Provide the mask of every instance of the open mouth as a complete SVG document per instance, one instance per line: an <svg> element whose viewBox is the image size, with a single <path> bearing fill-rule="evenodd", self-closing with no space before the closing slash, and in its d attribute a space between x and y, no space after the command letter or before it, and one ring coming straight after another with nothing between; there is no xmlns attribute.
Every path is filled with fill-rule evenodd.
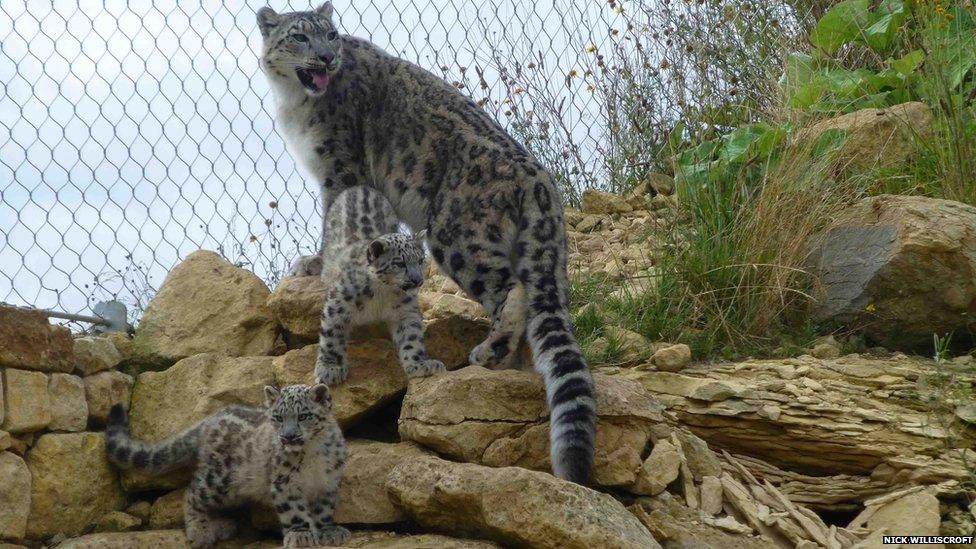
<svg viewBox="0 0 976 549"><path fill-rule="evenodd" d="M302 85L308 90L314 93L321 93L327 88L330 78L328 71L324 68L306 67L295 68L297 76Z"/></svg>

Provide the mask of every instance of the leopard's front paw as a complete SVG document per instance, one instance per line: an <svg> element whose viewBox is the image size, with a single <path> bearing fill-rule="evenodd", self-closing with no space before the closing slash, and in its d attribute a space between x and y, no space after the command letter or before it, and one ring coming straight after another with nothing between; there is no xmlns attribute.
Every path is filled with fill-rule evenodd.
<svg viewBox="0 0 976 549"><path fill-rule="evenodd" d="M348 366L333 364L317 361L315 368L315 383L323 383L330 386L335 386L344 382L348 376Z"/></svg>
<svg viewBox="0 0 976 549"><path fill-rule="evenodd" d="M414 364L404 369L408 378L419 378L429 376L446 371L444 364L441 361L433 359L428 359Z"/></svg>
<svg viewBox="0 0 976 549"><path fill-rule="evenodd" d="M337 546L342 545L351 539L351 533L347 528L336 525L328 529L324 529L319 532L317 537L317 541L320 545L333 546Z"/></svg>
<svg viewBox="0 0 976 549"><path fill-rule="evenodd" d="M306 530L290 530L285 533L284 538L284 548L305 547L312 547L320 545L316 536L312 531Z"/></svg>

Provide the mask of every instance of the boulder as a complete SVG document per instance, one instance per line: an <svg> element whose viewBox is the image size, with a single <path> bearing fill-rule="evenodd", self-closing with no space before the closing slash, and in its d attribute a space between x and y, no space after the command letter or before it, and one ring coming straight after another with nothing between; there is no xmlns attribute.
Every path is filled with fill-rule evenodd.
<svg viewBox="0 0 976 549"><path fill-rule="evenodd" d="M397 354L389 340L375 339L359 342L348 349L349 375L346 381L332 389L333 410L341 426L346 427L353 425L370 413L395 399L406 389L407 378L399 364ZM295 384L314 384L314 369L318 348L316 343L293 351L273 359L273 368L274 383L280 386Z"/></svg>
<svg viewBox="0 0 976 549"><path fill-rule="evenodd" d="M102 433L83 432L79 433L50 433L41 436L29 452L27 462L32 480L30 511L27 526L27 537L34 539L44 538L59 533L69 536L78 535L97 519L108 512L121 509L125 504L125 496L122 491L116 471L108 462L105 453L105 439Z"/></svg>
<svg viewBox="0 0 976 549"><path fill-rule="evenodd" d="M353 532L352 538L342 547L353 548L384 549L493 549L501 547L493 542L484 540L464 539L435 534L403 534L391 532L365 531Z"/></svg>
<svg viewBox="0 0 976 549"><path fill-rule="evenodd" d="M267 355L273 350L279 328L266 304L270 292L262 281L252 273L233 265L213 252L201 250L191 254L171 271L147 307L132 343L132 353L168 364L195 354L212 353L227 356Z"/></svg>
<svg viewBox="0 0 976 549"><path fill-rule="evenodd" d="M21 369L68 373L74 368L70 331L64 327L51 325L41 312L7 306L0 306L0 366Z"/></svg>
<svg viewBox="0 0 976 549"><path fill-rule="evenodd" d="M798 136L800 140L812 143L828 132L837 131L846 133L846 139L837 154L836 163L841 166L850 166L861 171L874 168L894 168L902 165L916 155L918 149L915 140L924 140L931 135L934 118L930 108L922 102L910 102L882 109L867 108L822 121L801 131Z"/></svg>
<svg viewBox="0 0 976 549"><path fill-rule="evenodd" d="M35 431L45 427L51 422L51 404L48 389L48 376L42 372L15 369L7 368L3 373L3 380L2 389L4 393L3 403L5 410L0 428L12 434Z"/></svg>
<svg viewBox="0 0 976 549"><path fill-rule="evenodd" d="M113 369L122 362L123 357L111 339L103 337L95 337L87 336L74 339L73 349L75 360L75 369L81 376L88 376L106 370Z"/></svg>
<svg viewBox="0 0 976 549"><path fill-rule="evenodd" d="M495 468L472 464L453 463L432 456L402 462L391 471L387 480L387 487L393 500L415 521L422 526L456 535L484 537L508 546L638 548L658 548L658 544L637 519L612 497L579 485L560 480L548 474L515 467Z"/></svg>
<svg viewBox="0 0 976 549"><path fill-rule="evenodd" d="M117 371L109 371L102 372L84 378L85 396L87 403L89 417L97 424L104 424L107 419L111 406L118 403L128 408L134 381L133 377Z"/></svg>
<svg viewBox="0 0 976 549"><path fill-rule="evenodd" d="M499 467L515 465L532 469L548 470L550 466L548 413L542 379L536 374L511 370L497 371L472 366L412 382L404 398L399 424L400 436L455 459ZM636 473L643 461L643 451L656 426L663 423L660 405L637 384L598 374L593 377L596 385L598 415L595 460L592 481L598 485L629 486L636 480Z"/></svg>
<svg viewBox="0 0 976 549"><path fill-rule="evenodd" d="M407 519L402 510L396 507L390 499L385 487L386 479L391 470L400 463L429 456L429 452L409 442L392 444L365 440L348 440L349 454L340 490L339 501L335 519L337 523L350 524L386 524L402 522Z"/></svg>
<svg viewBox="0 0 976 549"><path fill-rule="evenodd" d="M137 438L151 442L157 442L179 432L221 409L231 405L264 406L264 386L275 384L271 357L229 357L212 354L200 354L181 360L166 370L159 372L145 372L139 375L132 392L130 411L132 433ZM184 470L155 476L128 471L122 477L127 490L172 489L184 485L189 478Z"/></svg>
<svg viewBox="0 0 976 549"><path fill-rule="evenodd" d="M311 340L317 338L320 331L320 319L327 288L318 276L296 276L283 278L268 297L266 302L269 309L278 323L289 333L299 337Z"/></svg>
<svg viewBox="0 0 976 549"><path fill-rule="evenodd" d="M12 438L10 434L6 431L0 430L0 451L4 451L11 447L12 443Z"/></svg>
<svg viewBox="0 0 976 549"><path fill-rule="evenodd" d="M656 495L664 491L666 487L678 478L681 462L678 449L667 440L659 440L654 446L649 456L643 463L638 471L635 483L629 490L635 494L646 495Z"/></svg>
<svg viewBox="0 0 976 549"><path fill-rule="evenodd" d="M814 295L818 298L814 313L819 320L863 330L873 341L888 348L931 351L932 334L956 333L952 343L965 344L972 341L965 336L976 328L976 208L956 202L923 197L882 195L863 199L850 207L833 227L812 240L810 265L817 282Z"/></svg>
<svg viewBox="0 0 976 549"><path fill-rule="evenodd" d="M896 535L907 534L922 536L934 536L940 533L941 516L939 499L935 496L933 488L921 487L913 487L866 501L864 510L852 521L848 528L866 528L871 531L886 530L888 534ZM933 544L924 547L935 547Z"/></svg>
<svg viewBox="0 0 976 549"><path fill-rule="evenodd" d="M54 431L69 431L73 432L82 431L86 428L88 419L88 407L86 398L85 385L81 378L73 375L61 373L53 373L50 378L48 387L51 406L51 419L47 429Z"/></svg>
<svg viewBox="0 0 976 549"><path fill-rule="evenodd" d="M677 344L658 349L651 358L651 361L659 371L678 372L685 368L691 362L691 350L689 346L685 344Z"/></svg>
<svg viewBox="0 0 976 549"><path fill-rule="evenodd" d="M610 193L600 191L593 189L588 189L583 191L582 200L582 212L589 214L604 214L625 213L633 211L633 208L624 197ZM577 229L582 231L578 225Z"/></svg>
<svg viewBox="0 0 976 549"><path fill-rule="evenodd" d="M620 360L624 364L635 364L651 357L655 352L655 344L643 335L618 326L608 325L604 327L604 334L607 339L608 349L615 344L620 354Z"/></svg>
<svg viewBox="0 0 976 549"><path fill-rule="evenodd" d="M58 545L58 549L126 549L143 548L164 549L184 549L189 546L183 530L160 530L158 531L126 532L120 533L96 533L66 540Z"/></svg>
<svg viewBox="0 0 976 549"><path fill-rule="evenodd" d="M22 458L10 452L0 451L0 539L21 539L25 535L31 501L31 473Z"/></svg>

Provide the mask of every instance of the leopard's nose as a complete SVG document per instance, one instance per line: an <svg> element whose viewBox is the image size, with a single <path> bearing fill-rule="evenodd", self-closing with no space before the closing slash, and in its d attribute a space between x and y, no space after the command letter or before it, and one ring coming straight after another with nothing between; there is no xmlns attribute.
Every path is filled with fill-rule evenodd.
<svg viewBox="0 0 976 549"><path fill-rule="evenodd" d="M327 65L331 65L335 58L335 53L324 53L318 55L319 60L323 62L323 63Z"/></svg>

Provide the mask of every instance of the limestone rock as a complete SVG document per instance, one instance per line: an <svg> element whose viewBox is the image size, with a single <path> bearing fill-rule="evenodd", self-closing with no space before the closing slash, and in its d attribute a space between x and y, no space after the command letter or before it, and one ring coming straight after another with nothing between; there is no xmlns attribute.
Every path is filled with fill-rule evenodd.
<svg viewBox="0 0 976 549"><path fill-rule="evenodd" d="M840 349L835 345L828 343L821 343L816 345L811 349L810 354L816 358L823 359L829 359L838 358L841 354Z"/></svg>
<svg viewBox="0 0 976 549"><path fill-rule="evenodd" d="M431 454L409 442L393 444L353 439L348 441L349 454L340 490L339 503L335 518L336 522L346 524L384 524L402 522L407 519L403 512L393 504L386 491L385 485L387 476L394 467L402 462L421 458Z"/></svg>
<svg viewBox="0 0 976 549"><path fill-rule="evenodd" d="M142 440L155 442L177 433L216 411L231 405L264 406L264 386L275 385L271 357L229 357L212 354L202 354L183 359L163 372L144 372L137 378L132 394L130 410L132 435Z"/></svg>
<svg viewBox="0 0 976 549"><path fill-rule="evenodd" d="M615 376L638 381L667 408L676 421L712 446L761 459L779 468L809 475L869 475L881 464L914 456L935 456L943 452L950 434L938 427L917 403L919 377L936 373L938 366L930 360L904 358L872 358L851 355L824 361L809 356L780 360L749 360L740 362L692 365L679 373L622 369L606 370ZM958 447L973 446L976 434L969 430L959 432ZM976 375L959 373L960 379L968 384ZM765 413L769 406L778 409L778 414ZM856 483L844 481L850 487Z"/></svg>
<svg viewBox="0 0 976 549"><path fill-rule="evenodd" d="M60 532L69 536L81 534L88 525L106 513L124 507L125 499L115 469L109 464L105 455L105 439L102 433L83 432L58 434L52 433L41 436L28 454L27 462L32 480L30 511L27 527L27 536L31 538L43 538Z"/></svg>
<svg viewBox="0 0 976 549"><path fill-rule="evenodd" d="M650 455L643 463L638 472L636 480L630 491L636 494L647 495L656 495L662 492L671 483L677 479L680 470L681 462L677 448L666 440L659 440L654 446Z"/></svg>
<svg viewBox="0 0 976 549"><path fill-rule="evenodd" d="M51 404L48 392L48 376L42 372L31 371L8 368L3 373L3 383L2 389L4 393L3 404L5 408L2 429L14 434L39 430L47 426L51 420Z"/></svg>
<svg viewBox="0 0 976 549"><path fill-rule="evenodd" d="M651 362L661 371L674 372L682 371L691 361L691 350L689 346L685 344L676 344L657 350L651 358Z"/></svg>
<svg viewBox="0 0 976 549"><path fill-rule="evenodd" d="M645 177L645 182L655 195L672 195L674 192L674 179L669 175L661 173L650 173Z"/></svg>
<svg viewBox="0 0 976 549"><path fill-rule="evenodd" d="M60 372L68 373L73 369L72 342L70 332L67 328L51 325L41 312L0 305L0 366L21 369Z"/></svg>
<svg viewBox="0 0 976 549"><path fill-rule="evenodd" d="M723 488L721 482L718 477L712 476L703 477L700 489L700 508L703 513L708 516L716 516L722 511L723 505Z"/></svg>
<svg viewBox="0 0 976 549"><path fill-rule="evenodd" d="M618 502L609 496L575 484L562 481L548 474L515 467L494 468L471 464L454 463L431 457L401 462L389 474L387 486L392 498L406 513L423 526L455 534L484 537L509 545L560 547L655 548L660 547L639 521Z"/></svg>
<svg viewBox="0 0 976 549"><path fill-rule="evenodd" d="M933 115L928 106L920 102L910 102L882 109L867 108L822 121L800 132L799 137L802 141L813 142L828 131L841 131L846 133L846 139L837 155L837 165L849 165L862 170L878 167L889 168L901 165L914 156L918 147L912 142L916 137L923 140L932 133Z"/></svg>
<svg viewBox="0 0 976 549"><path fill-rule="evenodd" d="M621 196L592 189L588 189L583 191L582 200L582 212L592 214L607 214L631 212L634 208Z"/></svg>
<svg viewBox="0 0 976 549"><path fill-rule="evenodd" d="M267 297L267 305L277 322L289 333L308 339L313 339L317 338L321 328L320 319L327 288L318 276L297 276L283 278L278 284L273 292Z"/></svg>
<svg viewBox="0 0 976 549"><path fill-rule="evenodd" d="M487 314L478 302L459 295L440 292L422 291L418 296L420 308L426 319L440 319L457 317L478 318L487 318Z"/></svg>
<svg viewBox="0 0 976 549"><path fill-rule="evenodd" d="M0 430L0 451L4 451L11 447L12 443L11 439L11 435L6 431Z"/></svg>
<svg viewBox="0 0 976 549"><path fill-rule="evenodd" d="M543 384L537 374L510 370L496 371L472 366L410 383L402 406L399 428L402 438L416 442L451 458L499 467L513 465L546 471L549 467L548 415ZM599 485L629 486L636 480L636 472L643 462L641 454L656 425L663 423L659 404L636 384L598 374L593 377L596 385L598 417L595 460L592 481Z"/></svg>
<svg viewBox="0 0 976 549"><path fill-rule="evenodd" d="M97 533L66 540L58 545L58 549L127 549L142 548L165 549L185 549L189 545L183 530L158 530L152 531L113 533Z"/></svg>
<svg viewBox="0 0 976 549"><path fill-rule="evenodd" d="M107 419L110 408L115 404L121 404L125 407L129 406L130 398L134 382L132 376L116 371L105 371L84 378L85 394L89 416L95 423L104 424Z"/></svg>
<svg viewBox="0 0 976 549"><path fill-rule="evenodd" d="M142 525L142 521L138 518L121 511L111 511L103 515L94 523L94 532L127 532L138 529Z"/></svg>
<svg viewBox="0 0 976 549"><path fill-rule="evenodd" d="M148 524L149 521L152 503L148 501L143 500L135 502L128 506L125 510L126 513L140 519L141 523Z"/></svg>
<svg viewBox="0 0 976 549"><path fill-rule="evenodd" d="M152 530L161 530L175 528L182 528L184 525L184 511L185 489L178 489L170 492L160 497L153 502L149 514L149 525Z"/></svg>
<svg viewBox="0 0 976 549"><path fill-rule="evenodd" d="M213 252L201 250L191 254L171 271L146 309L132 343L133 352L141 356L158 357L163 361L170 363L189 356L204 353L213 353L228 356L268 355L274 346L278 330L276 322L266 304L270 292L261 280L252 273L233 265Z"/></svg>
<svg viewBox="0 0 976 549"><path fill-rule="evenodd" d="M696 483L702 482L704 477L709 476L720 477L723 470L721 462L715 453L710 449L705 441L691 433L683 430L674 430L672 437L678 441L685 462Z"/></svg>
<svg viewBox="0 0 976 549"><path fill-rule="evenodd" d="M88 376L106 370L115 368L122 360L122 356L111 339L104 337L95 337L87 336L74 339L73 349L75 360L75 369L81 376Z"/></svg>
<svg viewBox="0 0 976 549"><path fill-rule="evenodd" d="M933 536L939 534L941 519L939 502L931 488L916 487L866 501L864 511L852 521L849 528L866 527L872 531L886 529L889 534L909 533L921 536Z"/></svg>
<svg viewBox="0 0 976 549"><path fill-rule="evenodd" d="M234 404L263 407L265 385L274 385L273 357L228 357L211 354L202 354L183 359L163 372L145 372L139 375L133 388L130 408L132 433L137 438L151 442L156 442L179 432L218 410ZM127 490L170 489L182 486L188 480L184 470L163 475L149 475L128 471L122 476Z"/></svg>
<svg viewBox="0 0 976 549"><path fill-rule="evenodd" d="M490 549L499 548L500 546L492 542L484 540L464 539L435 534L419 534L413 535L390 532L372 531L354 531L352 538L342 547L353 548L384 549Z"/></svg>
<svg viewBox="0 0 976 549"><path fill-rule="evenodd" d="M21 457L9 452L0 452L0 497L0 539L19 539L24 537L26 529L31 499L31 476L27 466Z"/></svg>
<svg viewBox="0 0 976 549"><path fill-rule="evenodd" d="M635 504L628 508L664 546L678 548L751 549L772 549L790 545L778 544L765 536L747 536L732 534L702 522L699 512L682 505L677 498L671 496L667 491L653 498L645 497L639 498Z"/></svg>
<svg viewBox="0 0 976 549"><path fill-rule="evenodd" d="M620 358L626 364L633 364L649 358L655 351L655 346L650 340L642 335L627 329L617 326L608 325L604 327L604 332L609 341L613 341L616 345L620 352Z"/></svg>
<svg viewBox="0 0 976 549"><path fill-rule="evenodd" d="M956 202L916 196L882 196L864 198L848 209L834 226L813 240L810 267L817 276L815 295L820 299L814 312L818 319L862 330L874 341L891 349L923 349L930 352L932 334L954 332L961 337L976 327L976 208Z"/></svg>
<svg viewBox="0 0 976 549"><path fill-rule="evenodd" d="M51 404L51 420L47 428L53 431L83 431L87 425L88 417L88 408L85 391L85 384L81 378L70 374L53 373L49 381L49 396Z"/></svg>

